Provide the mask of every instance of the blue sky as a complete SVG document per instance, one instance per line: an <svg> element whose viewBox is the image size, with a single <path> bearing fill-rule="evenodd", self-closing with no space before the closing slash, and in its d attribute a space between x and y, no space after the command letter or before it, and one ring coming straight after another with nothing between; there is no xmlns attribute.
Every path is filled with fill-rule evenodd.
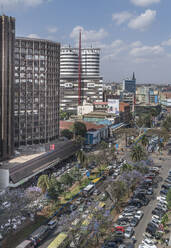
<svg viewBox="0 0 171 248"><path fill-rule="evenodd" d="M24 36L45 38L60 42L64 45L70 44L75 47L78 43L78 33L81 28L82 32L83 46L88 47L92 45L101 48L101 73L105 81L121 81L126 77L130 77L135 70L137 82L148 83L158 83L162 84L171 82L171 16L170 12L171 8L171 0L77 0L0 0L0 5L1 13L14 16L16 19L16 32L17 36Z"/></svg>

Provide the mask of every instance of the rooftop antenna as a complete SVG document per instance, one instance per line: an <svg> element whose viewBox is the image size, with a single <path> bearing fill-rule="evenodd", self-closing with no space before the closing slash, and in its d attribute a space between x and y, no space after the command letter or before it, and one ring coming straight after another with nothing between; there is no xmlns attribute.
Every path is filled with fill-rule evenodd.
<svg viewBox="0 0 171 248"><path fill-rule="evenodd" d="M78 105L82 104L81 103L81 31L80 29L79 36L79 60L78 75Z"/></svg>

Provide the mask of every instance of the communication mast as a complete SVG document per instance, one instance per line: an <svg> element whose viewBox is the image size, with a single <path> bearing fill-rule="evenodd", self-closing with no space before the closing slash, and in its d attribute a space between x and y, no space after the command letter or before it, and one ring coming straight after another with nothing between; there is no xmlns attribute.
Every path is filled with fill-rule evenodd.
<svg viewBox="0 0 171 248"><path fill-rule="evenodd" d="M82 104L81 103L81 31L80 29L79 38L79 58L78 73L78 105Z"/></svg>

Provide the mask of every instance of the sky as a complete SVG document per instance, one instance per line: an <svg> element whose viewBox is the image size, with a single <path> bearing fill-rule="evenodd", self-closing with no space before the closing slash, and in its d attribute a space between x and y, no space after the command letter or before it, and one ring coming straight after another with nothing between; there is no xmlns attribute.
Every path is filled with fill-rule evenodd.
<svg viewBox="0 0 171 248"><path fill-rule="evenodd" d="M2 14L10 15L16 17L16 36L23 36L48 39L55 41L60 42L62 46L70 45L74 47L78 45L79 30L82 30L82 47L88 47L92 46L96 48L101 48L101 75L107 83L113 81L120 82L125 78L131 77L134 71L138 83L159 83L157 84L171 83L171 16L170 12L171 8L171 0L0 0L0 10Z"/></svg>

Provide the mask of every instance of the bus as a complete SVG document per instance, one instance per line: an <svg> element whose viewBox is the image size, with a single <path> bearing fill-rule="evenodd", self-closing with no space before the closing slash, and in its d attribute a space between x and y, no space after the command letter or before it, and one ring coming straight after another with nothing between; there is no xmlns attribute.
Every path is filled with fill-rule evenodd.
<svg viewBox="0 0 171 248"><path fill-rule="evenodd" d="M34 248L33 242L29 240L25 240L20 244L15 248Z"/></svg>
<svg viewBox="0 0 171 248"><path fill-rule="evenodd" d="M63 232L61 233L52 241L48 247L49 248L66 248L68 246L69 242L68 235L65 233Z"/></svg>
<svg viewBox="0 0 171 248"><path fill-rule="evenodd" d="M87 195L91 195L93 192L95 188L94 184L90 184L86 186L83 190L83 194Z"/></svg>

